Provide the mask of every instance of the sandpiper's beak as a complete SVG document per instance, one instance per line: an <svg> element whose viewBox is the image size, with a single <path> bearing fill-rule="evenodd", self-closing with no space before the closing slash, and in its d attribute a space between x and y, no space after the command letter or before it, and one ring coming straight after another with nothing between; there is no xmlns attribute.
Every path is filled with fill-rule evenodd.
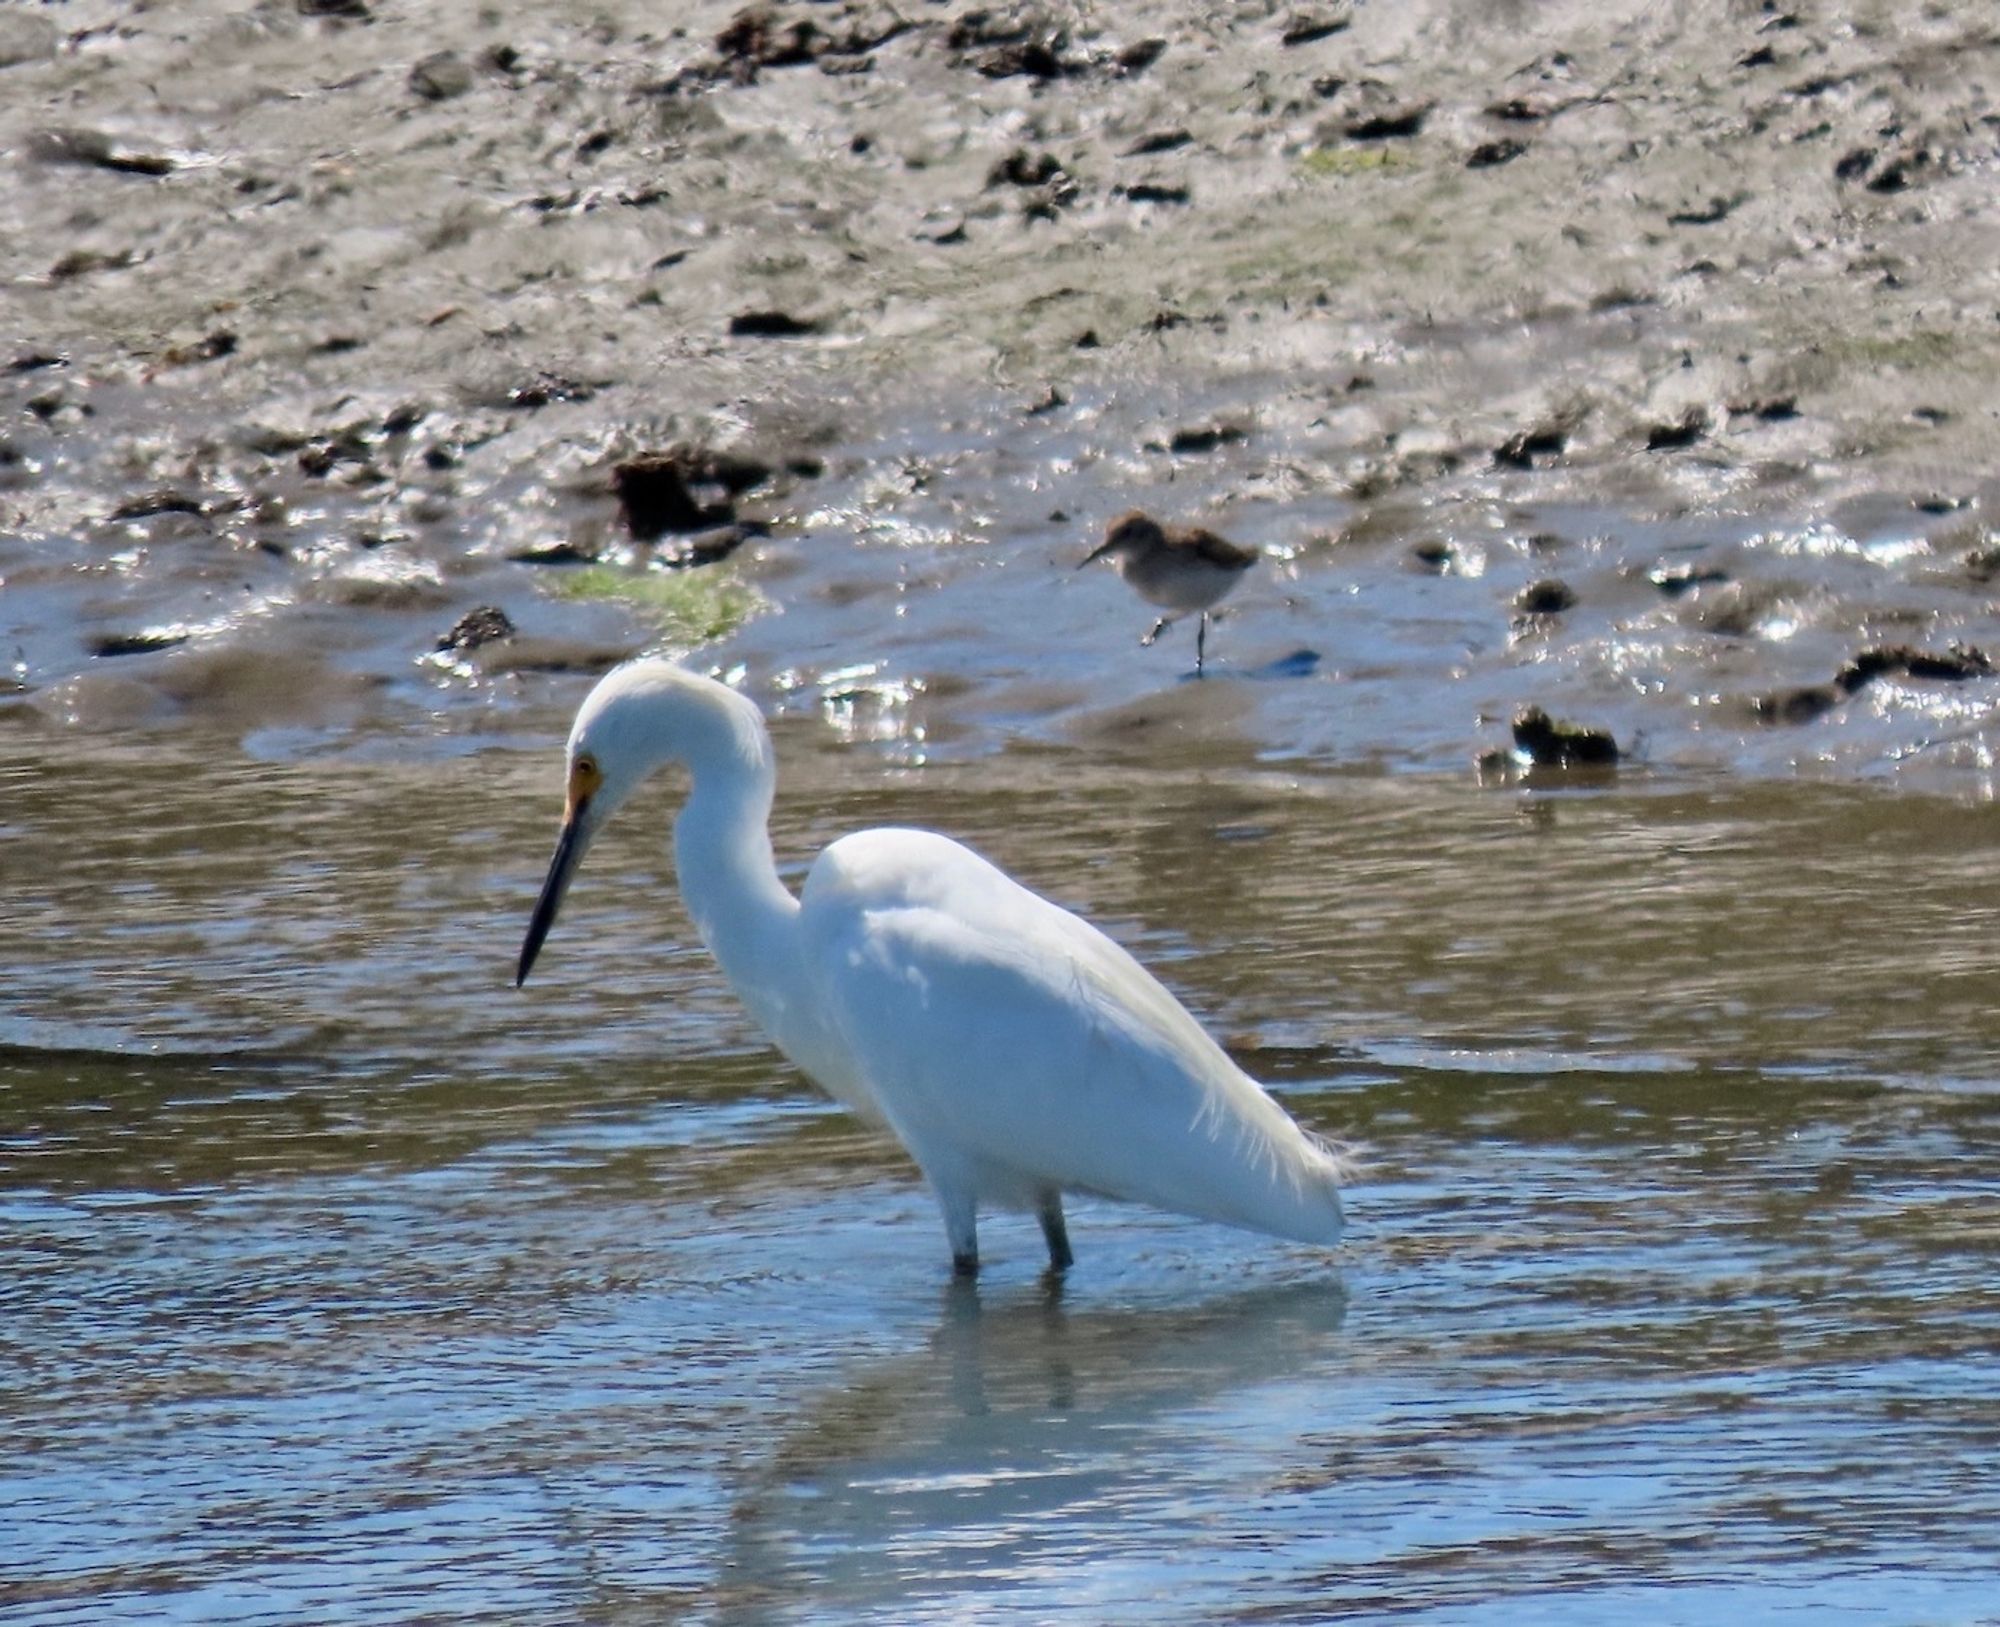
<svg viewBox="0 0 2000 1627"><path fill-rule="evenodd" d="M593 833L588 816L590 804L588 797L571 797L549 868L522 945L517 968L516 987L522 987L554 922L579 863Z"/></svg>
<svg viewBox="0 0 2000 1627"><path fill-rule="evenodd" d="M1076 568L1080 570L1084 568L1109 554L1114 545L1108 540L1095 547Z"/></svg>

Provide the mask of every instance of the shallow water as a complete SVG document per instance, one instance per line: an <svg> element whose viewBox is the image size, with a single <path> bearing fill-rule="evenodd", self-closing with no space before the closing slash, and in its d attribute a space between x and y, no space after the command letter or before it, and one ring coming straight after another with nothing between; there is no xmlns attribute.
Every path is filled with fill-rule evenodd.
<svg viewBox="0 0 2000 1627"><path fill-rule="evenodd" d="M343 750L273 763L174 734L86 741L19 732L0 777L9 906L0 920L0 1216L0 1598L22 1622L219 1621L1311 1620L1341 1612L1427 1621L1989 1620L2000 1607L2000 1424L1992 1407L1996 960L1987 808L1848 786L1681 780L1565 793L1479 790L1467 777L1276 771L1224 723L1179 731L1161 767L1035 747L912 768L818 716L783 720L778 840L788 862L853 824L905 819L952 829L1136 947L1308 1124L1366 1148L1348 1243L1330 1254L1098 1203L1072 1213L1080 1265L1059 1293L1042 1284L1032 1222L993 1219L977 1289L949 1285L941 1227L913 1172L764 1051L686 931L660 840L666 797L600 843L528 991L509 988L510 962L553 830L554 746L571 693L561 685L482 739L360 734Z"/></svg>

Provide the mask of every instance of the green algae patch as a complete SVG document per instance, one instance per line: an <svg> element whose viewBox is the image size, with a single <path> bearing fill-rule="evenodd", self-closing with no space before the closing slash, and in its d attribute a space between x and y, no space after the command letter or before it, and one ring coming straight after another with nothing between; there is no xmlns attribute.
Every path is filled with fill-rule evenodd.
<svg viewBox="0 0 2000 1627"><path fill-rule="evenodd" d="M740 627L761 606L761 598L750 586L713 568L627 569L604 565L587 565L563 572L554 583L556 595L565 599L621 603L656 624L667 636L693 644L720 638Z"/></svg>
<svg viewBox="0 0 2000 1627"><path fill-rule="evenodd" d="M1315 147L1304 153L1299 160L1299 174L1309 178L1325 178L1374 173L1391 173L1414 168L1415 157L1400 148L1378 145Z"/></svg>

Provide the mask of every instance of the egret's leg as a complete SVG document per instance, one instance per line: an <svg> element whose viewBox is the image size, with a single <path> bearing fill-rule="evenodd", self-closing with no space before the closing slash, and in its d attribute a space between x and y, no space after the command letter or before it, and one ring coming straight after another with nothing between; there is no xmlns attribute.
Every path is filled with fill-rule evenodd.
<svg viewBox="0 0 2000 1627"><path fill-rule="evenodd" d="M971 1191L966 1188L948 1188L933 1184L942 1209L955 1275L968 1278L977 1274L979 1267L976 1225L976 1206Z"/></svg>
<svg viewBox="0 0 2000 1627"><path fill-rule="evenodd" d="M1040 1196L1038 1215L1048 1248L1050 1261L1049 1270L1054 1273L1064 1272L1075 1263L1067 1235L1060 1191L1052 1188L1044 1191Z"/></svg>
<svg viewBox="0 0 2000 1627"><path fill-rule="evenodd" d="M1142 647L1150 647L1164 631L1172 625L1172 617L1163 617L1156 624L1151 631L1140 640Z"/></svg>
<svg viewBox="0 0 2000 1627"><path fill-rule="evenodd" d="M1202 673L1204 661L1206 631L1209 619L1208 612L1203 611L1200 617L1197 636L1197 676Z"/></svg>

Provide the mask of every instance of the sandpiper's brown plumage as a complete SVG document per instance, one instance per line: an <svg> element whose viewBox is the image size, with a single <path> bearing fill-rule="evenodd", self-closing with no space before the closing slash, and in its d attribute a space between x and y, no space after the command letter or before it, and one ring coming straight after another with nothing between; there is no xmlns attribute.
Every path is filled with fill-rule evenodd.
<svg viewBox="0 0 2000 1627"><path fill-rule="evenodd" d="M1150 646L1178 615L1199 611L1201 617L1197 638L1197 674L1203 670L1208 611L1226 596L1259 557L1256 549L1241 547L1207 530L1193 527L1166 526L1140 511L1133 511L1110 523L1103 541L1081 562L1085 565L1107 557L1141 597L1173 613L1162 617L1140 643Z"/></svg>

